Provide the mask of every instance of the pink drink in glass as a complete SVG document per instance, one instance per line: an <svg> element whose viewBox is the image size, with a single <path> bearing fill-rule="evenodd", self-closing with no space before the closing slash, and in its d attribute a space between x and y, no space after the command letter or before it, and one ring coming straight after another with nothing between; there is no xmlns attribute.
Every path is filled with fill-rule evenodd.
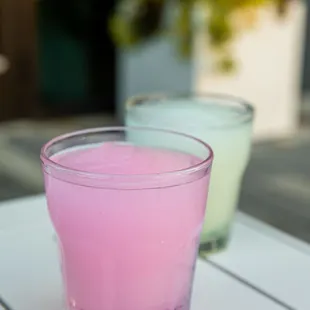
<svg viewBox="0 0 310 310"><path fill-rule="evenodd" d="M58 236L67 304L69 310L189 310L193 273L204 216L212 157L212 151L200 141L184 136L205 148L205 158L200 158L195 155L170 150L119 142L104 138L100 144L89 144L87 148L75 147L75 143L65 143L69 136L65 136L52 141L44 147L41 155L45 177L45 182L48 205L51 218ZM83 135L84 145L93 131L74 133L69 138ZM108 132L102 129L102 137ZM54 147L60 142L61 147Z"/></svg>

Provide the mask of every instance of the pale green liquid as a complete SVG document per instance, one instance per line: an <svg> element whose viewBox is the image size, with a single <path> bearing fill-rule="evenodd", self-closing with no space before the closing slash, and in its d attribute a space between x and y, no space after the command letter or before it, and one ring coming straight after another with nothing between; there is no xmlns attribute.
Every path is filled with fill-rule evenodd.
<svg viewBox="0 0 310 310"><path fill-rule="evenodd" d="M214 151L215 156L211 176L211 181L207 206L207 210L204 227L201 239L201 243L215 242L220 238L227 238L238 201L240 186L244 172L248 162L250 150L252 122L235 122L240 112L237 108L221 105L209 103L200 103L180 100L171 102L167 101L159 103L147 104L133 108L127 112L126 122L128 126L149 126L175 130L189 134L201 139L208 143ZM177 150L190 151L191 145L181 145L176 141L166 141L168 147L175 146Z"/></svg>

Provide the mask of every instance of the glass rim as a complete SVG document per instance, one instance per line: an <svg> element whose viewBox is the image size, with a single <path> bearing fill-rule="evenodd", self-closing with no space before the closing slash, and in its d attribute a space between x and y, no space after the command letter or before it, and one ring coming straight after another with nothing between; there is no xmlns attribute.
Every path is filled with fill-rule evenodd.
<svg viewBox="0 0 310 310"><path fill-rule="evenodd" d="M157 93L149 93L133 96L126 101L126 111L134 111L134 107L149 104L154 104L159 103L168 99L175 100L175 101L187 99L188 100L198 99L215 100L220 100L223 102L214 104L221 104L224 106L234 106L228 103L236 104L236 106L241 107L240 112L237 116L233 117L233 121L225 124L217 125L206 125L207 128L215 129L226 128L246 123L252 122L254 118L255 110L254 106L243 98L236 96L227 94L207 92L200 92L170 93L161 92ZM197 104L197 102L193 102L193 104ZM200 104L204 104L203 102Z"/></svg>
<svg viewBox="0 0 310 310"><path fill-rule="evenodd" d="M74 131L58 136L50 140L42 146L40 154L41 163L45 166L62 171L63 172L77 175L83 177L94 179L105 179L113 177L114 180L135 179L135 178L142 179L149 179L161 177L168 177L190 175L199 172L203 170L207 170L211 167L214 156L214 153L209 144L200 139L190 135L176 131L153 127L133 126L135 127L127 126L112 126L108 127L99 127ZM69 138L102 132L105 133L120 131L127 132L132 130L141 131L147 131L170 134L189 139L196 142L206 149L208 153L199 163L182 169L157 173L137 174L124 174L102 173L88 172L90 171L71 168L58 163L52 159L47 154L48 149L54 145Z"/></svg>

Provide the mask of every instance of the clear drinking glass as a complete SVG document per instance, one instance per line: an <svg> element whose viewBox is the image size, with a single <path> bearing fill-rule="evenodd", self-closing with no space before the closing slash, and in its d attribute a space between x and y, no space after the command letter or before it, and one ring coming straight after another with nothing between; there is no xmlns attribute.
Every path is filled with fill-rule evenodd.
<svg viewBox="0 0 310 310"><path fill-rule="evenodd" d="M182 132L195 136L211 145L215 155L212 173L205 223L201 237L200 254L205 256L226 248L229 238L230 229L238 202L241 182L249 159L253 118L253 107L249 104L240 99L228 96L227 95L186 95L182 96L156 95L149 95L131 98L128 102L126 120L127 126L153 126ZM177 146L185 151L190 151L190 145ZM171 142L171 148L181 141Z"/></svg>
<svg viewBox="0 0 310 310"><path fill-rule="evenodd" d="M194 267L199 245L199 239L203 224L213 153L209 146L200 140L187 135L159 129L131 128L100 128L76 132L55 138L44 146L41 153L42 168L44 173L46 193L50 216L56 231L61 255L61 267L64 281L67 310L189 310ZM188 151L184 152L178 145L188 145ZM179 142L172 146L171 141Z"/></svg>

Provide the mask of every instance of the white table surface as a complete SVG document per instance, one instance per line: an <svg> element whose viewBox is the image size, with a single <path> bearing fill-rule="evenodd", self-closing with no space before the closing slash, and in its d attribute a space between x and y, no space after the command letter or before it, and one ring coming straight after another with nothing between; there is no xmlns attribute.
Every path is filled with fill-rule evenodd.
<svg viewBox="0 0 310 310"><path fill-rule="evenodd" d="M195 280L192 310L281 310L285 309L304 310L310 310L310 246L284 234L243 214L238 214L233 233L233 237L229 250L223 253L213 256L210 262L198 261ZM58 256L56 247L53 237L54 233L48 218L44 196L37 196L23 199L0 203L0 296L6 300L14 310L61 310L61 283L58 265Z"/></svg>

